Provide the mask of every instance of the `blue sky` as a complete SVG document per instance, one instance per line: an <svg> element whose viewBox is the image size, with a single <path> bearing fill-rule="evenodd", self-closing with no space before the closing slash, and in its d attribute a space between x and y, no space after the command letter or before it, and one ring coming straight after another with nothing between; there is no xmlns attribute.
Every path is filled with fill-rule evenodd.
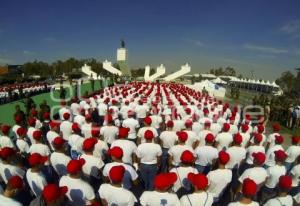
<svg viewBox="0 0 300 206"><path fill-rule="evenodd" d="M153 67L163 63L169 72L178 69L186 62L190 63L193 73L205 72L212 68L232 66L245 76L250 76L253 69L255 77L271 80L275 79L283 72L300 66L300 0L250 0L225 0L221 1L181 0L125 0L121 1L113 0L109 1L93 0L82 1L78 0L60 0L44 1L32 0L20 1L12 0L1 2L0 23L0 64L19 64L37 59L49 62L70 57L83 58L95 57L99 60L108 59L115 62L116 50L119 46L121 37L125 39L126 45L129 50L129 62L132 67L143 66L149 64Z"/></svg>

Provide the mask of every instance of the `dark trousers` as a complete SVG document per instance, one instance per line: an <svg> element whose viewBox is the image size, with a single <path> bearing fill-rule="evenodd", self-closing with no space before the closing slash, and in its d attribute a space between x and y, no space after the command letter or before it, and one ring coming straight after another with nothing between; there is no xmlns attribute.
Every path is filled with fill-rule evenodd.
<svg viewBox="0 0 300 206"><path fill-rule="evenodd" d="M139 171L140 169L140 176L143 182L143 183L145 190L153 190L154 188L153 184L154 178L157 173L158 167L157 169L157 164L140 164Z"/></svg>

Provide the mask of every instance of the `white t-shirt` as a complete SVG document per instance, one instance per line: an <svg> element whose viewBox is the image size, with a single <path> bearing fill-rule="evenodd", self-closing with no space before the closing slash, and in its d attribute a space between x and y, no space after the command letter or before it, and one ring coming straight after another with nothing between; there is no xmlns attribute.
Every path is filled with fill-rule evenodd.
<svg viewBox="0 0 300 206"><path fill-rule="evenodd" d="M31 168L27 170L26 174L26 178L28 183L30 187L32 192L34 193L36 197L40 195L41 195L42 192L44 188L47 184L46 180L42 172L38 172L38 173L30 171L32 170Z"/></svg>
<svg viewBox="0 0 300 206"><path fill-rule="evenodd" d="M213 193L214 197L218 197L225 187L231 182L232 178L232 171L228 169L218 169L216 170L210 171L207 175L209 182L210 183L208 189L209 192Z"/></svg>
<svg viewBox="0 0 300 206"><path fill-rule="evenodd" d="M225 146L226 150L231 143L232 143L233 139L232 134L227 132L224 132L220 133L217 135L215 140L217 140L215 141L219 143L218 144L217 148L219 151L223 149Z"/></svg>
<svg viewBox="0 0 300 206"><path fill-rule="evenodd" d="M180 131L184 129L185 128L184 121L180 120L173 120L174 126L173 125L173 130L177 132L178 131Z"/></svg>
<svg viewBox="0 0 300 206"><path fill-rule="evenodd" d="M272 188L272 189L276 187L279 181L280 176L284 175L286 174L286 170L285 166L274 165L276 166L272 166L267 169L267 172L268 176L267 180L265 184L266 187L271 188Z"/></svg>
<svg viewBox="0 0 300 206"><path fill-rule="evenodd" d="M157 130L153 127L143 127L139 129L137 135L137 137L141 139L141 143L145 143L146 141L144 137L144 135L147 130L151 130L153 133L154 134L154 138L158 137L158 135Z"/></svg>
<svg viewBox="0 0 300 206"><path fill-rule="evenodd" d="M137 105L135 108L136 117L139 118L145 118L149 109L148 106L144 105Z"/></svg>
<svg viewBox="0 0 300 206"><path fill-rule="evenodd" d="M91 133L92 127L92 123L86 123L88 122L84 123L81 127L81 130L84 138L89 138L93 135Z"/></svg>
<svg viewBox="0 0 300 206"><path fill-rule="evenodd" d="M108 184L102 184L99 189L99 195L101 199L105 199L108 204L109 205L128 206L133 206L137 201L135 197L132 192L121 187L116 187L112 185Z"/></svg>
<svg viewBox="0 0 300 206"><path fill-rule="evenodd" d="M65 121L67 120L63 121L62 122L60 125L60 130L62 134L63 139L68 140L68 138L72 133L72 123L69 121Z"/></svg>
<svg viewBox="0 0 300 206"><path fill-rule="evenodd" d="M189 206L191 201L192 205L193 206L211 206L213 203L213 198L214 198L212 193L206 192L202 192L200 193L194 193L187 195L189 196L185 195L181 197L180 202L182 206Z"/></svg>
<svg viewBox="0 0 300 206"><path fill-rule="evenodd" d="M161 128L160 127L161 122L162 124L162 117L158 115L154 115L150 116L150 117L152 121L152 122L151 126L157 129Z"/></svg>
<svg viewBox="0 0 300 206"><path fill-rule="evenodd" d="M136 154L139 159L140 157L140 162L144 164L156 164L157 162L157 157L161 156L162 154L162 150L160 146L160 145L153 143L141 143L137 148Z"/></svg>
<svg viewBox="0 0 300 206"><path fill-rule="evenodd" d="M71 150L74 150L78 152L82 152L82 146L84 139L84 138L79 135L75 134L73 134L69 136L68 141L69 146L70 144Z"/></svg>
<svg viewBox="0 0 300 206"><path fill-rule="evenodd" d="M99 177L100 171L100 170L104 165L103 160L92 155L88 155L84 154L79 157L85 160L85 164L83 165L82 170L83 174L89 177L92 176L96 178L101 178Z"/></svg>
<svg viewBox="0 0 300 206"><path fill-rule="evenodd" d="M295 165L290 172L292 175L292 186L295 187L299 185L300 181L300 164L296 165Z"/></svg>
<svg viewBox="0 0 300 206"><path fill-rule="evenodd" d="M0 165L0 175L2 179L6 184L11 177L16 175L22 178L24 177L25 173L26 172L22 169L14 165L9 164L5 164L1 162Z"/></svg>
<svg viewBox="0 0 300 206"><path fill-rule="evenodd" d="M142 206L157 206L161 205L166 206L180 206L180 202L176 194L165 192L149 191L145 191L140 198L140 202Z"/></svg>
<svg viewBox="0 0 300 206"><path fill-rule="evenodd" d="M178 138L175 131L163 131L160 135L160 137L159 137L162 143L162 147L165 148L169 149L170 148L175 145L175 144L178 139Z"/></svg>
<svg viewBox="0 0 300 206"><path fill-rule="evenodd" d="M1 205L6 206L23 206L22 204L12 198L5 197L4 195L0 194L0 199Z"/></svg>
<svg viewBox="0 0 300 206"><path fill-rule="evenodd" d="M12 140L10 140L12 139L6 136L0 136L0 147L1 149L5 147L14 148L15 148L15 147Z"/></svg>
<svg viewBox="0 0 300 206"><path fill-rule="evenodd" d="M197 134L199 134L202 129L202 125L198 122L194 122L192 126L192 131L193 131Z"/></svg>
<svg viewBox="0 0 300 206"><path fill-rule="evenodd" d="M112 144L113 140L114 142L119 131L118 127L114 126L103 126L105 127L101 127L100 131L100 135L101 135L104 137L104 141L110 144Z"/></svg>
<svg viewBox="0 0 300 206"><path fill-rule="evenodd" d="M260 152L265 154L265 148L263 146L257 145L251 145L253 146L249 146L247 149L247 155L246 162L251 165L253 164L253 159L254 159L252 155L253 153L257 153Z"/></svg>
<svg viewBox="0 0 300 206"><path fill-rule="evenodd" d="M276 137L274 137L280 135L281 134L276 132L271 134L270 134L267 141L270 145L269 144L269 148L273 147L275 144Z"/></svg>
<svg viewBox="0 0 300 206"><path fill-rule="evenodd" d="M136 119L132 118L128 118L124 120L122 124L122 127L129 128L128 137L128 139L136 139L136 129L140 127L139 123Z"/></svg>
<svg viewBox="0 0 300 206"><path fill-rule="evenodd" d="M24 139L18 138L16 142L17 147L21 153L29 153L29 145Z"/></svg>
<svg viewBox="0 0 300 206"><path fill-rule="evenodd" d="M85 117L79 114L74 117L74 121L72 122L77 123L81 128L83 124L84 126L85 122L86 124Z"/></svg>
<svg viewBox="0 0 300 206"><path fill-rule="evenodd" d="M259 203L258 203L254 201L253 201L249 204L243 204L239 202L233 202L228 204L228 206L259 206Z"/></svg>
<svg viewBox="0 0 300 206"><path fill-rule="evenodd" d="M132 181L136 180L138 178L138 174L137 173L133 167L127 164L123 163L115 162L110 162L112 163L107 163L104 167L102 172L103 176L108 177L109 177L109 172L112 167L122 165L120 166L124 166L125 170L130 174L131 178Z"/></svg>
<svg viewBox="0 0 300 206"><path fill-rule="evenodd" d="M60 135L56 132L50 130L50 131L47 132L46 137L47 140L52 150L54 150L53 141L55 138L59 136Z"/></svg>
<svg viewBox="0 0 300 206"><path fill-rule="evenodd" d="M246 158L246 149L242 147L234 146L230 147L225 151L230 155L230 159L229 161L226 165L225 167L229 169L233 169L236 165L239 167L241 162Z"/></svg>
<svg viewBox="0 0 300 206"><path fill-rule="evenodd" d="M214 134L209 130L202 130L198 135L199 145L204 146L206 142L205 139L207 134Z"/></svg>
<svg viewBox="0 0 300 206"><path fill-rule="evenodd" d="M286 162L291 163L293 163L300 155L300 146L296 145L291 145L287 150L286 152L288 156L286 159Z"/></svg>
<svg viewBox="0 0 300 206"><path fill-rule="evenodd" d="M243 183L244 179L249 178L251 179L258 185L262 184L266 179L268 176L267 171L262 167L254 167L252 168L246 169L242 175L240 176L239 181L241 183Z"/></svg>
<svg viewBox="0 0 300 206"><path fill-rule="evenodd" d="M215 137L218 133L220 133L222 129L220 125L217 123L212 123L210 127L211 132L214 134Z"/></svg>
<svg viewBox="0 0 300 206"><path fill-rule="evenodd" d="M12 128L13 133L15 138L18 139L19 137L18 133L17 135L17 130L21 127L19 125L15 124Z"/></svg>
<svg viewBox="0 0 300 206"><path fill-rule="evenodd" d="M198 141L199 138L198 138L196 133L194 131L186 130L184 131L188 134L188 138L185 143L185 144L190 146L192 147L195 142Z"/></svg>
<svg viewBox="0 0 300 206"><path fill-rule="evenodd" d="M190 146L186 145L175 145L169 149L168 153L173 159L172 158L172 163L174 166L178 166L179 165L181 161L181 157L182 153L186 150L188 150L194 154L194 150Z"/></svg>
<svg viewBox="0 0 300 206"><path fill-rule="evenodd" d="M173 188L172 188L174 192L176 192L182 187L189 188L190 186L190 184L188 180L187 181L187 177L189 173L193 173L197 174L198 172L196 168L189 166L187 167L179 167L171 169L170 172L172 172L176 173L177 177L177 181L174 183Z"/></svg>
<svg viewBox="0 0 300 206"><path fill-rule="evenodd" d="M218 151L215 147L211 146L210 146L204 145L206 146L198 146L195 150L196 159L195 164L203 166L207 166L209 164L211 165L213 161L213 160L218 158Z"/></svg>
<svg viewBox="0 0 300 206"><path fill-rule="evenodd" d="M60 187L64 186L67 186L68 188L66 195L69 200L70 205L75 206L85 206L90 204L90 201L95 199L95 194L93 188L86 182L81 179L78 179L72 178L68 176L64 176L60 179L59 184Z"/></svg>
<svg viewBox="0 0 300 206"><path fill-rule="evenodd" d="M71 159L70 157L62 153L58 152L53 152L50 157L50 160L51 164L56 172L59 176L62 176L67 174L67 165Z"/></svg>
<svg viewBox="0 0 300 206"><path fill-rule="evenodd" d="M289 195L288 195L284 197L276 197L269 200L263 205L265 206L292 206L293 204L293 198Z"/></svg>
<svg viewBox="0 0 300 206"><path fill-rule="evenodd" d="M49 156L50 154L50 150L48 146L41 143L36 143L38 144L34 144L30 146L29 151L30 154L37 153L41 155L42 156Z"/></svg>
<svg viewBox="0 0 300 206"><path fill-rule="evenodd" d="M37 130L33 127L29 127L27 131L27 136L29 139L31 143L32 144L36 143L36 142L33 137L33 132Z"/></svg>
<svg viewBox="0 0 300 206"><path fill-rule="evenodd" d="M103 160L104 159L104 155L102 155L106 152L104 151L108 151L108 147L107 143L101 140L98 140L98 141L95 145L94 147L93 156L100 158Z"/></svg>
<svg viewBox="0 0 300 206"><path fill-rule="evenodd" d="M97 108L98 108L98 112L99 116L105 116L107 113L108 105L104 104L105 103L100 103Z"/></svg>
<svg viewBox="0 0 300 206"><path fill-rule="evenodd" d="M284 151L283 147L280 145L275 145L272 147L270 147L266 153L266 160L265 165L270 166L268 167L273 166L275 165L275 154L274 152L279 150L283 150Z"/></svg>
<svg viewBox="0 0 300 206"><path fill-rule="evenodd" d="M250 134L246 132L247 133L240 133L240 134L242 137L242 141L241 145L242 147L246 147L249 142L250 138Z"/></svg>
<svg viewBox="0 0 300 206"><path fill-rule="evenodd" d="M132 156L135 152L136 154L137 147L135 143L131 141L124 139L118 139L112 143L111 148L115 147L116 146L120 147L123 151L123 155L122 160L124 163L132 164Z"/></svg>

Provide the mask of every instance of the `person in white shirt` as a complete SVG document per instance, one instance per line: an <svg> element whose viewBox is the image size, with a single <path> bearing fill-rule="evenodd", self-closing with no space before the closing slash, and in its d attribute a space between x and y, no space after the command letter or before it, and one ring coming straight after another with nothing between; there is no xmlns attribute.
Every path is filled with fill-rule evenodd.
<svg viewBox="0 0 300 206"><path fill-rule="evenodd" d="M42 156L49 156L50 154L50 150L48 146L42 143L42 132L39 130L35 130L37 131L34 131L33 135L33 139L34 139L36 143L31 145L28 152L31 154L35 153L39 153Z"/></svg>
<svg viewBox="0 0 300 206"><path fill-rule="evenodd" d="M177 167L173 168L169 171L175 173L177 176L177 180L174 184L172 188L172 190L176 193L179 189L183 189L186 191L190 191L191 189L190 185L187 180L188 174L191 173L198 173L196 169L192 166L194 163L195 158L193 153L188 150L187 150L183 152L180 159L181 159L181 163L179 167Z"/></svg>
<svg viewBox="0 0 300 206"><path fill-rule="evenodd" d="M130 105L129 107L129 102L130 101L126 100L124 105L122 105L120 109L120 113L122 117L123 121L124 120L128 118L128 111L131 110Z"/></svg>
<svg viewBox="0 0 300 206"><path fill-rule="evenodd" d="M136 137L136 135L137 131L136 131L140 126L138 120L134 119L134 112L131 110L129 110L128 113L128 118L123 121L122 123L122 127L128 128L129 130L128 139L134 141L135 141Z"/></svg>
<svg viewBox="0 0 300 206"><path fill-rule="evenodd" d="M11 138L9 137L8 137L11 127L8 125L2 125L1 128L1 130L3 134L3 136L0 136L0 149L6 147L15 148L14 144Z"/></svg>
<svg viewBox="0 0 300 206"><path fill-rule="evenodd" d="M85 163L86 162L82 159L78 159L80 160L72 160L68 163L67 168L68 175L61 177L59 184L60 187L66 186L68 189L66 195L69 201L68 201L70 205L75 206L84 206L92 204L95 202L95 194L93 189L91 185L81 179L81 175L82 167Z"/></svg>
<svg viewBox="0 0 300 206"><path fill-rule="evenodd" d="M101 126L100 133L100 134L103 138L105 142L109 145L111 145L115 140L119 130L117 129L119 128L113 125L113 120L111 115L109 115L107 119L107 125L102 127Z"/></svg>
<svg viewBox="0 0 300 206"><path fill-rule="evenodd" d="M114 166L120 165L124 166L125 170L125 174L123 178L123 186L124 188L129 190L132 186L132 183L137 184L138 182L138 175L134 167L128 164L123 163L122 160L123 154L124 154L122 149L120 147L116 146L108 150L108 154L111 156L112 160L112 162L105 165L103 169L102 174L105 178L105 182L109 182L108 178L110 169Z"/></svg>
<svg viewBox="0 0 300 206"><path fill-rule="evenodd" d="M82 148L84 152L80 157L80 158L85 160L85 164L82 167L82 171L85 177L86 177L91 181L91 185L95 188L100 185L95 185L100 178L100 169L104 166L104 162L102 161L103 160L94 156L93 157L93 153L96 143L99 141L95 138L86 138L83 143L83 144Z"/></svg>
<svg viewBox="0 0 300 206"><path fill-rule="evenodd" d="M167 169L168 163L168 152L171 147L175 145L175 144L178 140L178 138L175 131L173 129L174 124L173 121L169 120L166 124L166 130L161 133L159 137L161 146L162 148L162 163L161 170L162 172L166 172L168 168Z"/></svg>
<svg viewBox="0 0 300 206"><path fill-rule="evenodd" d="M211 133L212 134L214 133L210 131L211 123L210 121L206 121L204 124L204 126L203 131L202 129L198 135L199 143L199 145L204 146L205 144L205 139L207 135L207 134Z"/></svg>
<svg viewBox="0 0 300 206"><path fill-rule="evenodd" d="M32 135L33 135L33 132L36 131L35 124L36 126L36 119L31 117L27 119L29 120L27 121L29 126L27 130L27 136L29 139L31 144L34 144L35 142Z"/></svg>
<svg viewBox="0 0 300 206"><path fill-rule="evenodd" d="M85 113L86 113L84 109L82 108L81 107L80 111L81 112L74 117L74 121L72 122L79 124L80 126L80 127L86 123L85 118Z"/></svg>
<svg viewBox="0 0 300 206"><path fill-rule="evenodd" d="M60 119L61 121L66 120L63 116L66 112L67 113L71 114L71 110L68 108L67 107L67 102L63 100L62 102L61 100L61 107L58 112L59 114ZM69 117L70 119L70 116Z"/></svg>
<svg viewBox="0 0 300 206"><path fill-rule="evenodd" d="M107 143L101 139L100 138L100 128L98 127L92 127L92 131L91 132L92 138L96 138L97 140L97 142L94 147L93 156L97 157L103 160L104 161L106 157L106 155L105 155L109 148L108 147Z"/></svg>
<svg viewBox="0 0 300 206"><path fill-rule="evenodd" d="M29 145L27 141L26 142L25 138L27 131L25 128L21 127L18 128L16 133L17 133L19 137L16 142L16 145L21 154L22 155L24 156L29 153Z"/></svg>
<svg viewBox="0 0 300 206"><path fill-rule="evenodd" d="M180 158L182 153L187 150L191 151L193 154L194 152L193 148L188 145L185 144L188 138L188 134L186 132L182 131L176 133L178 137L178 144L175 145L170 148L168 152L169 156L169 161L168 159L169 165L169 167L173 166L175 167L179 166L180 162Z"/></svg>
<svg viewBox="0 0 300 206"><path fill-rule="evenodd" d="M276 123L272 125L273 131L274 132L270 134L268 138L266 148L268 149L274 146L275 144L276 136L280 136L280 133L279 133L281 129L281 127L279 123Z"/></svg>
<svg viewBox="0 0 300 206"><path fill-rule="evenodd" d="M4 191L1 195L0 193L0 201L1 205L8 206L22 206L22 203L21 203L14 199L14 198L21 189L23 189L24 185L23 181L22 181L21 177L17 176L12 176L8 181L8 182Z"/></svg>
<svg viewBox="0 0 300 206"><path fill-rule="evenodd" d="M181 205L203 206L211 206L213 203L213 198L214 200L213 194L207 191L207 190L209 183L208 179L205 175L201 174L189 173L187 177L188 181L191 183L194 188L194 192L192 194L184 195L184 196L180 198L180 201Z"/></svg>
<svg viewBox="0 0 300 206"><path fill-rule="evenodd" d="M16 165L15 162L16 158L16 152L13 148L7 147L5 147L1 149L0 154L1 159L0 166L0 177L6 184L11 177L16 175L21 177L22 179L24 176L25 172L21 167Z"/></svg>
<svg viewBox="0 0 300 206"><path fill-rule="evenodd" d="M283 143L284 139L281 135L277 135L279 136L275 136L275 145L271 147L271 145L269 148L266 153L266 164L265 162L266 167L274 166L275 164L275 151L282 150L284 151L284 149L281 144Z"/></svg>
<svg viewBox="0 0 300 206"><path fill-rule="evenodd" d="M250 139L250 137L251 137L249 133L248 134L249 126L246 124L242 124L240 128L240 135L241 135L243 140L241 144L241 146L245 148L248 147Z"/></svg>
<svg viewBox="0 0 300 206"><path fill-rule="evenodd" d="M214 202L217 202L222 196L225 189L232 179L232 171L228 169L225 168L226 164L229 162L230 158L229 154L224 151L220 151L218 155L219 156L218 161L218 169L210 171L207 175L210 184L209 185L208 191L214 194Z"/></svg>
<svg viewBox="0 0 300 206"><path fill-rule="evenodd" d="M61 137L57 137L53 140L52 145L54 146L55 150L52 154L51 152L50 160L51 164L58 175L60 177L67 174L67 165L71 159L70 157L65 154L65 145L66 141L62 138Z"/></svg>
<svg viewBox="0 0 300 206"><path fill-rule="evenodd" d="M136 155L135 155L137 148L136 144L133 142L127 139L128 138L129 130L128 128L121 127L120 129L119 127L118 139L112 143L111 148L114 147L118 146L119 147L123 150L123 155L122 160L123 162L128 164L133 165L133 163L136 159Z"/></svg>
<svg viewBox="0 0 300 206"><path fill-rule="evenodd" d="M140 198L140 202L142 206L155 206L159 205L170 206L180 206L180 202L176 194L170 193L169 194L168 189L176 182L177 178L177 177L175 173L162 173L156 176L155 175L154 184L155 190L153 191L144 191Z"/></svg>
<svg viewBox="0 0 300 206"><path fill-rule="evenodd" d="M48 140L48 145L49 145L51 150L54 151L54 147L53 147L52 143L55 138L59 136L59 131L58 133L59 127L59 126L58 122L54 121L52 121L49 123L50 129L47 133L46 136L47 142Z"/></svg>
<svg viewBox="0 0 300 206"><path fill-rule="evenodd" d="M261 166L264 164L266 157L264 153L258 152L259 153L254 153L252 154L253 158L253 167L250 168L245 170L239 178L240 185L237 188L236 193L241 191L243 182L246 178L250 178L251 179L260 187L264 184L268 176L266 169L265 169Z"/></svg>
<svg viewBox="0 0 300 206"><path fill-rule="evenodd" d="M42 197L42 199L47 206L52 206L65 205L67 204L65 200L65 194L67 193L68 189L66 186L62 187L60 187L56 184L52 184L49 184L44 187L41 198L37 198L32 201L30 205L30 206L35 205L40 203L41 199Z"/></svg>
<svg viewBox="0 0 300 206"><path fill-rule="evenodd" d="M48 159L48 157L44 157L37 153L34 153L29 156L28 161L31 168L27 170L26 174L26 178L30 188L36 197L40 195L41 195L45 185L47 185L46 177L44 175L41 170L44 164Z"/></svg>
<svg viewBox="0 0 300 206"><path fill-rule="evenodd" d="M61 122L60 127L60 132L62 133L62 137L66 140L68 140L68 139L72 132L72 123L69 121L70 117L70 113L64 113L63 116L64 120Z"/></svg>
<svg viewBox="0 0 300 206"><path fill-rule="evenodd" d="M144 119L147 115L148 110L149 112L149 107L145 105L144 105L142 100L139 100L139 104L136 106L134 111L135 111L137 119L138 119L140 125L143 125Z"/></svg>
<svg viewBox="0 0 300 206"><path fill-rule="evenodd" d="M111 167L108 173L109 178L110 180L110 184L101 184L101 185L98 192L101 199L102 204L105 205L120 205L133 206L137 201L135 197L132 192L122 187L122 181L124 177L126 171L124 166L120 165L116 165L116 166Z"/></svg>
<svg viewBox="0 0 300 206"><path fill-rule="evenodd" d="M141 177L144 183L144 186L145 190L152 190L153 188L153 180L155 176L160 165L162 152L160 145L153 143L154 133L150 130L146 130L144 136L146 142L141 144L137 147L136 155L137 155Z"/></svg>
<svg viewBox="0 0 300 206"><path fill-rule="evenodd" d="M92 124L92 118L91 113L90 115L89 113L85 115L85 120L84 124L81 125L81 131L84 138L90 138L91 136L92 126L93 122Z"/></svg>
<svg viewBox="0 0 300 206"><path fill-rule="evenodd" d="M144 118L144 127L141 127L138 131L137 135L138 141L137 139L137 144L144 143L145 141L145 136L144 138L145 132L145 131L150 130L152 131L154 135L154 139L153 139L156 143L157 141L158 134L157 131L154 127L151 126L152 122L151 118L148 116Z"/></svg>
<svg viewBox="0 0 300 206"><path fill-rule="evenodd" d="M236 202L232 202L227 205L229 206L259 206L259 203L252 200L255 195L256 195L258 188L257 184L252 179L248 178L247 178L243 180L243 182L241 192L242 192L242 196L240 200Z"/></svg>
<svg viewBox="0 0 300 206"><path fill-rule="evenodd" d="M200 173L209 174L207 173L211 170L212 164L213 166L215 162L218 157L218 150L213 146L215 141L213 134L209 133L208 133L205 138L205 140L206 144L203 146L199 146L195 149L195 153L196 157L195 166L197 169L199 173Z"/></svg>
<svg viewBox="0 0 300 206"><path fill-rule="evenodd" d="M292 139L292 144L286 151L286 152L288 156L285 162L285 166L288 172L290 171L292 167L294 162L300 157L300 144L299 146L300 140L300 136L293 136Z"/></svg>
<svg viewBox="0 0 300 206"><path fill-rule="evenodd" d="M293 200L292 196L288 194L289 190L290 190L292 185L292 181L291 177L287 175L280 176L278 186L279 190L278 195L273 198L268 200L264 205L265 206L281 206L285 205L286 206L293 205Z"/></svg>
<svg viewBox="0 0 300 206"><path fill-rule="evenodd" d="M231 169L238 169L243 161L245 160L246 156L246 149L242 147L241 146L242 140L243 142L242 136L238 133L236 133L233 138L233 145L226 150L226 152L230 155L230 159L228 163L226 164L226 168Z"/></svg>
<svg viewBox="0 0 300 206"><path fill-rule="evenodd" d="M229 134L230 125L228 123L224 123L223 126L223 132L219 133L216 137L216 144L217 148L219 151L225 148L226 150L232 142L233 140L232 134L230 132Z"/></svg>
<svg viewBox="0 0 300 206"><path fill-rule="evenodd" d="M267 171L268 177L263 188L262 189L262 196L261 198L263 202L267 199L275 195L276 193L275 189L278 183L280 177L286 174L286 169L284 165L283 165L287 155L284 151L280 150L278 150L274 152L275 154L275 158L276 164L273 166L267 168Z"/></svg>

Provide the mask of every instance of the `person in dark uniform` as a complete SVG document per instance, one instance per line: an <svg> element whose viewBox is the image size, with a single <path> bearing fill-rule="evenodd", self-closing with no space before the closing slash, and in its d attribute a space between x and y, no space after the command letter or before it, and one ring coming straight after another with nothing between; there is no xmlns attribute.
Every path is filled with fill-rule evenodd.
<svg viewBox="0 0 300 206"><path fill-rule="evenodd" d="M62 86L60 86L60 99L65 99L66 97L66 91L64 87Z"/></svg>

